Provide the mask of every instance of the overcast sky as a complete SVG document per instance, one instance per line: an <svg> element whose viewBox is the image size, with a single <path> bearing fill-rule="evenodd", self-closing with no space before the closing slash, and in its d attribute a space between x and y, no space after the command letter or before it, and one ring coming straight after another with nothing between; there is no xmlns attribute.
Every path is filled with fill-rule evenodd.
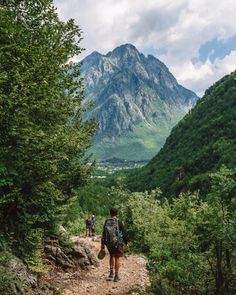
<svg viewBox="0 0 236 295"><path fill-rule="evenodd" d="M202 95L209 86L223 76L235 70L236 66L236 0L230 0L108 0L55 0L54 2L62 19L74 18L82 30L84 39L81 44L86 50L83 56L87 55L94 51L98 51L104 54L121 44L130 43L136 46L142 53L154 55L166 64L177 79L180 84Z"/></svg>

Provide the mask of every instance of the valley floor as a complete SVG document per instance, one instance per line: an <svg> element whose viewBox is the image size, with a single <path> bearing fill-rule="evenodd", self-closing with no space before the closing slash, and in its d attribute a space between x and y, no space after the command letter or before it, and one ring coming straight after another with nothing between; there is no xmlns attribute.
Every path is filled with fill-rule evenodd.
<svg viewBox="0 0 236 295"><path fill-rule="evenodd" d="M87 294L106 295L110 295L114 294L118 295L133 294L138 294L138 289L144 289L145 286L149 285L149 280L148 273L146 267L146 261L144 257L136 255L130 255L125 258L121 258L120 281L116 283L107 279L109 272L109 255L107 254L105 258L101 261L98 267L82 273L79 278L71 281L66 287L64 291L63 295L83 295ZM93 242L93 240L89 238L85 240L91 246L94 253L97 257L100 247L100 239L96 238ZM76 239L82 239L80 238L73 238Z"/></svg>

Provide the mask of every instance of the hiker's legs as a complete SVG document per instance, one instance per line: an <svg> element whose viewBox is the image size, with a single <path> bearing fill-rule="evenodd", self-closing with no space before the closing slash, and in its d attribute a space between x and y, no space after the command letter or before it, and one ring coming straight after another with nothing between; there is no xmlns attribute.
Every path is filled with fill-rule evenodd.
<svg viewBox="0 0 236 295"><path fill-rule="evenodd" d="M113 270L115 263L115 257L111 255L110 254L110 259L109 263L110 267L110 271L109 278L113 278L114 273Z"/></svg>
<svg viewBox="0 0 236 295"><path fill-rule="evenodd" d="M119 271L120 265L120 261L118 256L115 256L115 272L118 273Z"/></svg>
<svg viewBox="0 0 236 295"><path fill-rule="evenodd" d="M115 261L115 257L111 255L110 258L110 263L109 261L110 266L110 270L113 270L114 269Z"/></svg>
<svg viewBox="0 0 236 295"><path fill-rule="evenodd" d="M95 226L93 226L92 229L92 236L95 236Z"/></svg>
<svg viewBox="0 0 236 295"><path fill-rule="evenodd" d="M119 275L118 274L120 266L120 261L118 256L115 256L115 271L114 282L118 282L119 280Z"/></svg>
<svg viewBox="0 0 236 295"><path fill-rule="evenodd" d="M86 237L90 236L90 228L88 227L86 227Z"/></svg>

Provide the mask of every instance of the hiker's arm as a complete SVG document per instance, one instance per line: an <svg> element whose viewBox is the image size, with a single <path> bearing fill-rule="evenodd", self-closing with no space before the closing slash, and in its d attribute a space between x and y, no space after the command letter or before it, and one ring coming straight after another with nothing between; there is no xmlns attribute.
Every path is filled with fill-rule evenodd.
<svg viewBox="0 0 236 295"><path fill-rule="evenodd" d="M126 245L128 242L125 228L122 222L119 220L119 227L122 232L123 236L123 240Z"/></svg>

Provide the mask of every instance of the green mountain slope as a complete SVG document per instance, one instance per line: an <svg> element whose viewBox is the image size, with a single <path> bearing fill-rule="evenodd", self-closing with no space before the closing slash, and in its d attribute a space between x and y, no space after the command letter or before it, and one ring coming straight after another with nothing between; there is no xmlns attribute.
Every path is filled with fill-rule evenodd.
<svg viewBox="0 0 236 295"><path fill-rule="evenodd" d="M131 189L140 191L157 187L161 188L165 194L176 195L187 190L195 190L200 189L203 193L208 190L209 173L215 171L223 164L232 167L236 167L236 71L219 81L206 91L204 96L197 104L173 129L165 144L158 154L143 168L136 172L128 178L128 184Z"/></svg>

